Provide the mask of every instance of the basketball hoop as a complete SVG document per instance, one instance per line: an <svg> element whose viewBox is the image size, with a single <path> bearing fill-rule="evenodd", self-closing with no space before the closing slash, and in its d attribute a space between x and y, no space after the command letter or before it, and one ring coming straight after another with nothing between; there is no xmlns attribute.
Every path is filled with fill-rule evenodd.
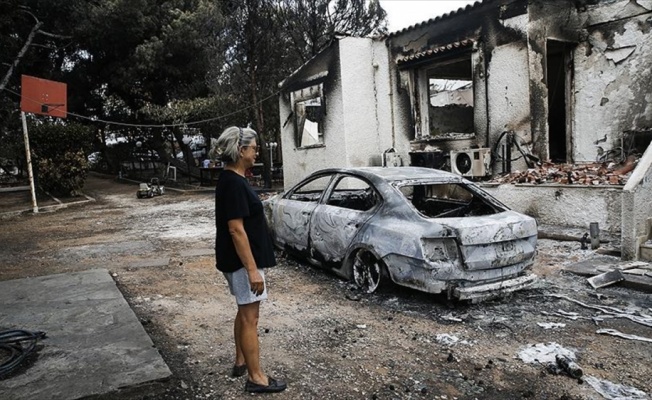
<svg viewBox="0 0 652 400"><path fill-rule="evenodd" d="M31 113L63 118L67 118L67 85L64 83L39 78L26 75L22 75L21 80L21 111Z"/></svg>

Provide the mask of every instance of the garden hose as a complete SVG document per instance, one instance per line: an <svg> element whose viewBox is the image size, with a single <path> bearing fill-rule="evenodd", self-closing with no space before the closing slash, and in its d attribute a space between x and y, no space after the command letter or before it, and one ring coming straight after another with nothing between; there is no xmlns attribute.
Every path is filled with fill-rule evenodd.
<svg viewBox="0 0 652 400"><path fill-rule="evenodd" d="M0 332L0 352L6 352L9 356L5 358L0 358L0 380L14 370L35 350L38 340L46 338L46 333L38 331L33 332L24 330L9 330Z"/></svg>

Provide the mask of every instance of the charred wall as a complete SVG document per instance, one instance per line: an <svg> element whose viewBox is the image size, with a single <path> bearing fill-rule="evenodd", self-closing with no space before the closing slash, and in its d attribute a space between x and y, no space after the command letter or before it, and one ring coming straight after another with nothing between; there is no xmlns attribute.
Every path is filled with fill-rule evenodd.
<svg viewBox="0 0 652 400"><path fill-rule="evenodd" d="M279 98L282 150L284 165L284 186L287 188L317 168L326 166L336 155L345 153L344 141L340 138L334 137L326 132L343 132L343 121L341 117L343 112L339 42L334 42L330 47L311 60L281 84L281 93ZM290 95L291 92L322 83L325 106L325 113L323 121L324 141L324 146L309 148L298 147L295 134L295 117Z"/></svg>
<svg viewBox="0 0 652 400"><path fill-rule="evenodd" d="M574 1L566 1L544 2L531 2L529 10L528 42L530 78L530 102L531 124L533 152L544 160L550 159L550 145L555 146L554 142L550 143L549 131L550 127L548 118L552 99L550 94L556 90L552 77L548 70L548 61L551 56L549 44L553 41L568 44L568 48L572 48L579 42L581 30L581 23L578 13L578 4ZM570 124L565 122L560 125L566 132L556 134L563 137L572 135ZM570 112L573 102L569 99L565 111ZM566 68L571 60L565 60ZM571 88L565 88L569 94ZM570 136L567 143L571 143Z"/></svg>
<svg viewBox="0 0 652 400"><path fill-rule="evenodd" d="M607 7L586 9L586 40L579 45L575 54L575 90L577 94L575 104L576 145L573 150L578 160L592 160L610 155L627 155L628 148L625 133L635 136L639 132L643 134L652 128L652 72L649 67L652 56L652 42L650 35L652 28L652 1L618 1Z"/></svg>

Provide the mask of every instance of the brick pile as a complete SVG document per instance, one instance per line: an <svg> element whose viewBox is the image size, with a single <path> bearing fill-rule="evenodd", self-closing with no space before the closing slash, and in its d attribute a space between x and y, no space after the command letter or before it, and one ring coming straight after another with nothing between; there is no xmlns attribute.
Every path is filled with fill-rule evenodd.
<svg viewBox="0 0 652 400"><path fill-rule="evenodd" d="M541 184L566 184L589 185L624 185L629 177L637 162L636 158L628 158L623 164L607 163L575 164L562 164L544 163L534 168L529 169L525 171L518 171L493 179L491 183L518 183Z"/></svg>

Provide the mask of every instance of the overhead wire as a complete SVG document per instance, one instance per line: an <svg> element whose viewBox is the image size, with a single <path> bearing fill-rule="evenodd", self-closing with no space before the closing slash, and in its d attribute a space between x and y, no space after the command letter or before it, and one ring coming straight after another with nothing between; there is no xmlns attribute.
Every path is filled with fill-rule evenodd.
<svg viewBox="0 0 652 400"><path fill-rule="evenodd" d="M207 123L234 115L250 109L259 105L265 102L271 98L278 95L281 91L276 91L258 102L227 114L202 120L167 124L138 124L113 121L90 117L67 111L65 114L78 118L95 122L113 125L137 128L164 128L185 127ZM5 87L3 90L25 99L41 106L45 105L45 104L35 99L27 97L24 97L19 93Z"/></svg>

